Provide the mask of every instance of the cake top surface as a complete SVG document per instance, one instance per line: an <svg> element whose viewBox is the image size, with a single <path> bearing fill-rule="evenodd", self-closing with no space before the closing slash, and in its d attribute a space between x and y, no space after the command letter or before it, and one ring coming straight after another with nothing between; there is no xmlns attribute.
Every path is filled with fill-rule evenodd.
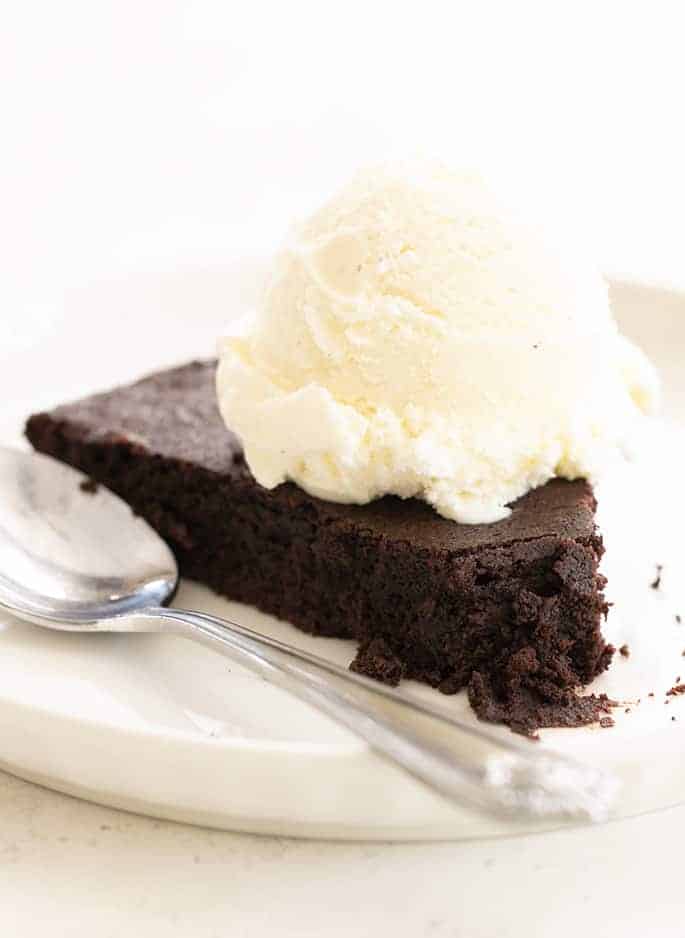
<svg viewBox="0 0 685 938"><path fill-rule="evenodd" d="M224 479L255 485L243 458L241 442L225 427L218 410L215 391L215 361L193 362L151 375L132 384L59 407L50 413L48 418L69 424L71 435L86 443L129 442L141 450L200 469ZM308 502L314 506L321 518L350 523L395 540L405 540L419 547L456 551L499 546L515 541L549 537L585 540L593 535L595 502L590 485L584 481L553 480L516 501L508 518L493 524L464 525L443 518L427 505L414 499L403 500L390 496L362 506L331 503L313 498L289 482L269 492L289 510Z"/></svg>

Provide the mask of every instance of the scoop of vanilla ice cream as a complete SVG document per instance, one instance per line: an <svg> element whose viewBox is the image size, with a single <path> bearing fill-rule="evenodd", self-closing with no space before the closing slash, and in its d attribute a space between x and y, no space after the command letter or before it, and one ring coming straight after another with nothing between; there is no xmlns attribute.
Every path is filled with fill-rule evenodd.
<svg viewBox="0 0 685 938"><path fill-rule="evenodd" d="M554 476L596 478L631 436L637 417L656 408L658 380L645 355L619 334L611 314L606 283L562 244L553 249L502 206L478 174L451 172L441 167L385 166L365 171L293 233L277 259L259 307L235 325L221 343L217 382L219 406L226 423L242 438L248 463L257 481L269 489L290 479L313 495L335 502L365 503L387 493L424 498L443 516L464 523L493 522L506 517L509 503Z"/></svg>

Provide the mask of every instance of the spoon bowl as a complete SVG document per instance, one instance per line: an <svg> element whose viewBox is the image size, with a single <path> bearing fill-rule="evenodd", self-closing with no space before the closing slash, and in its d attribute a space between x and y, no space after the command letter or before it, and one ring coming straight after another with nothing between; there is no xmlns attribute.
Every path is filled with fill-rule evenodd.
<svg viewBox="0 0 685 938"><path fill-rule="evenodd" d="M118 497L102 486L95 486L85 476L47 456L0 447L0 605L22 619L67 630L84 629L107 618L166 604L173 596L179 579L175 557L164 541Z"/></svg>

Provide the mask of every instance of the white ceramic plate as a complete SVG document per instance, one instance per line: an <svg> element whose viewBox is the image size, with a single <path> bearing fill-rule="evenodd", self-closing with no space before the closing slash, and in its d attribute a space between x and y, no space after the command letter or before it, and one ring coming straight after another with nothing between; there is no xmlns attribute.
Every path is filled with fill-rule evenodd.
<svg viewBox="0 0 685 938"><path fill-rule="evenodd" d="M5 617L0 620L0 765L13 773L98 802L158 816L226 828L291 835L365 839L423 839L508 834L532 827L492 819L449 806L370 752L367 746L300 702L203 649L179 639L154 636L82 636L53 633ZM599 496L608 552L605 565L614 604L606 631L616 644L629 643L630 658L617 656L611 670L591 688L625 701L613 728L545 731L544 743L617 772L623 784L617 813L626 816L682 801L685 790L685 699L664 695L685 669L685 556L679 531L685 522L682 497L685 415L685 371L680 363L685 341L685 293L626 283L613 285L614 306L624 329L639 340L661 367L666 390L665 419L652 428L644 460L621 471ZM238 271L191 271L99 283L69 295L50 329L40 317L33 323L18 315L0 357L3 387L13 393L13 404L0 415L1 440L18 442L22 416L30 411L106 386L191 354L209 354L225 311L248 303L254 280L251 265ZM353 655L351 642L307 638L289 625L218 598L194 584L184 583L176 603L222 614L345 664ZM463 694L439 700L471 719ZM660 590L650 589L657 562L664 565ZM427 697L438 693L409 684L410 691Z"/></svg>

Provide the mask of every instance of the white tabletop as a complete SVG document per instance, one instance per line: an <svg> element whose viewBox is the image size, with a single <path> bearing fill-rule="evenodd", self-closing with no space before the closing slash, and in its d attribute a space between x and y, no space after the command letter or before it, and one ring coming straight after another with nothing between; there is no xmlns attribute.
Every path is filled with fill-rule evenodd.
<svg viewBox="0 0 685 938"><path fill-rule="evenodd" d="M329 844L215 832L139 817L85 803L0 774L0 864L0 922L4 934L17 938L143 935L147 938L238 938L268 935L290 938L396 935L400 938L534 938L572 938L589 932L595 938L651 938L676 934L683 921L681 835L685 827L685 807L602 827L494 841L431 845Z"/></svg>

